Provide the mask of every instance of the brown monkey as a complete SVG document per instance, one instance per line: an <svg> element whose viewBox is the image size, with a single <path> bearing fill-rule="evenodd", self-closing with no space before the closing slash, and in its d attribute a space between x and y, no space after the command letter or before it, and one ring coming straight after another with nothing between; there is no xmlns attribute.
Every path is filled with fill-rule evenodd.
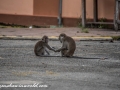
<svg viewBox="0 0 120 90"><path fill-rule="evenodd" d="M61 50L61 55L67 57L72 57L76 48L76 45L74 40L70 37L63 33L59 35L59 39L62 44L62 47L59 49L54 51L56 52L60 52Z"/></svg>
<svg viewBox="0 0 120 90"><path fill-rule="evenodd" d="M49 55L50 55L46 48L50 49L48 50L56 51L48 45L48 39L49 41L48 36L43 36L41 41L39 41L35 44L34 51L35 55L38 56L45 56L45 52Z"/></svg>

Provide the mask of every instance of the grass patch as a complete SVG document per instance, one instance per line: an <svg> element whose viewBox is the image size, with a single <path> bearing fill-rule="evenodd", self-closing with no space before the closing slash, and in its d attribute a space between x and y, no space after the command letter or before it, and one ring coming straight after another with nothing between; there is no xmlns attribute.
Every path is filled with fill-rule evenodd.
<svg viewBox="0 0 120 90"><path fill-rule="evenodd" d="M29 28L30 26L21 25L11 24L0 23L0 28ZM41 26L35 25L31 25L31 28L50 28L50 26Z"/></svg>
<svg viewBox="0 0 120 90"><path fill-rule="evenodd" d="M78 27L81 28L81 33L89 33L88 29L84 27L83 27L81 23L78 23Z"/></svg>
<svg viewBox="0 0 120 90"><path fill-rule="evenodd" d="M113 40L120 40L120 36L112 36Z"/></svg>
<svg viewBox="0 0 120 90"><path fill-rule="evenodd" d="M82 29L81 32L84 33L89 33L88 29L83 27L80 29Z"/></svg>
<svg viewBox="0 0 120 90"><path fill-rule="evenodd" d="M108 28L108 25L104 24L101 24L97 27L101 29ZM107 22L107 19L106 18L102 18L98 21L101 22Z"/></svg>
<svg viewBox="0 0 120 90"><path fill-rule="evenodd" d="M84 33L88 33L90 32L86 29L85 29L80 32Z"/></svg>
<svg viewBox="0 0 120 90"><path fill-rule="evenodd" d="M9 28L7 27L16 28L27 28L27 26L21 25L9 24L0 23L0 28Z"/></svg>

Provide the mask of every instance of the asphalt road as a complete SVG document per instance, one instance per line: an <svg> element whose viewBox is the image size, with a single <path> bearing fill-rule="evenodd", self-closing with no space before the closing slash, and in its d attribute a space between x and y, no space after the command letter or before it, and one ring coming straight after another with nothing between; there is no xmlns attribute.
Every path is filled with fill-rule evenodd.
<svg viewBox="0 0 120 90"><path fill-rule="evenodd" d="M113 43L111 43L107 41L76 41L77 48L76 50L73 58L59 57L53 57L56 56L60 56L59 52L56 53L52 51L50 51L52 57L36 57L33 51L34 46L37 41L25 40L0 40L0 90L120 90L120 41L116 41ZM61 43L58 42L60 41L50 41L49 44L51 46L57 48L61 47ZM25 85L33 85L32 87L26 86L25 88ZM10 85L6 88L5 85Z"/></svg>

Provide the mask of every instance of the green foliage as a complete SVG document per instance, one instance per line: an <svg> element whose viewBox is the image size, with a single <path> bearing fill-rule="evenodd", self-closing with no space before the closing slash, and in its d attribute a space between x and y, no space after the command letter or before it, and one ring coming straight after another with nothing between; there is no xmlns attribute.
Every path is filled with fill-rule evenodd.
<svg viewBox="0 0 120 90"><path fill-rule="evenodd" d="M29 26L21 25L12 24L8 24L0 23L0 28L10 28L8 27L15 28L29 28ZM32 28L49 28L51 26L44 26L32 25Z"/></svg>
<svg viewBox="0 0 120 90"><path fill-rule="evenodd" d="M112 36L113 40L120 40L120 36Z"/></svg>
<svg viewBox="0 0 120 90"><path fill-rule="evenodd" d="M10 27L15 28L27 28L27 26L19 25L12 24L8 24L0 23L0 28L6 28Z"/></svg>
<svg viewBox="0 0 120 90"><path fill-rule="evenodd" d="M86 29L88 28L83 27L81 23L78 23L78 27L81 28L81 32L84 33L88 33L90 32Z"/></svg>
<svg viewBox="0 0 120 90"><path fill-rule="evenodd" d="M98 27L98 28L103 29L104 28L108 28L108 25L102 24L101 23ZM98 21L101 22L106 22L108 20L106 18L102 18Z"/></svg>
<svg viewBox="0 0 120 90"><path fill-rule="evenodd" d="M87 29L83 27L81 29L83 30L80 32L85 33L89 33L88 29Z"/></svg>

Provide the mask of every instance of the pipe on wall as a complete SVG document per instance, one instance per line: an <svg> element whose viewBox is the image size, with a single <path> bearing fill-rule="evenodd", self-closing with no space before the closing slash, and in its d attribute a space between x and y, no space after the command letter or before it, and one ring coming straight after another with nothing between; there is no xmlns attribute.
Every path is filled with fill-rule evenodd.
<svg viewBox="0 0 120 90"><path fill-rule="evenodd" d="M62 24L62 0L59 0L59 10L58 23L60 27Z"/></svg>

